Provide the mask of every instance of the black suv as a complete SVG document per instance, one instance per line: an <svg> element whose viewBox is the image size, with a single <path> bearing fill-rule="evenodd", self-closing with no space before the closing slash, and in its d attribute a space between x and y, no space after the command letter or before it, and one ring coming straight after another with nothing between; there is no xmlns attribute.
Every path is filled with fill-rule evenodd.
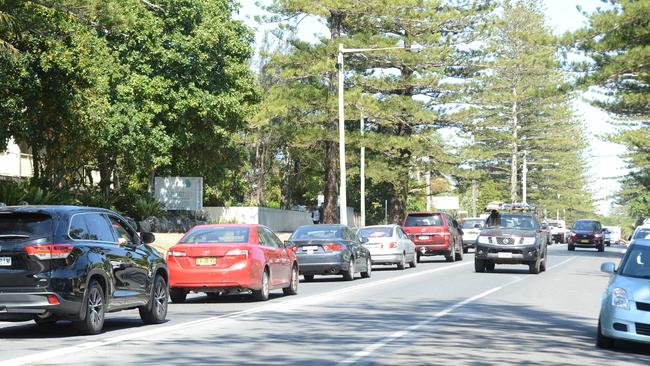
<svg viewBox="0 0 650 366"><path fill-rule="evenodd" d="M604 252L605 248L603 230L601 223L597 220L585 219L581 219L575 221L571 230L571 234L568 245L568 251L574 251L576 247L586 247L595 248L600 252Z"/></svg>
<svg viewBox="0 0 650 366"><path fill-rule="evenodd" d="M163 257L154 249L146 245L154 241L152 233L142 233L141 237L125 218L109 210L94 208L70 206L18 206L0 208L0 321L20 321L33 320L38 324L46 324L62 320L71 320L80 333L95 334L102 330L105 313L128 309L138 308L143 321L149 325L164 322L167 311L168 287L168 270Z"/></svg>
<svg viewBox="0 0 650 366"><path fill-rule="evenodd" d="M487 220L476 241L475 272L493 271L496 264L524 264L529 266L529 273L537 274L546 270L547 254L547 241L542 231L539 221L532 213L505 212L492 215Z"/></svg>

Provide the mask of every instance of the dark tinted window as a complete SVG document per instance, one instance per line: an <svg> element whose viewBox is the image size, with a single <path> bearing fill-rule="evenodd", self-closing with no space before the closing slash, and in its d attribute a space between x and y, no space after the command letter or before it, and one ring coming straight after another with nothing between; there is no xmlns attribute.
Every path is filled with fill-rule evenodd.
<svg viewBox="0 0 650 366"><path fill-rule="evenodd" d="M490 228L502 228L511 229L528 230L532 230L536 229L537 225L536 221L533 217L529 215L525 215L505 213L498 213L500 214L493 215L486 221L486 226Z"/></svg>
<svg viewBox="0 0 650 366"><path fill-rule="evenodd" d="M77 240L89 240L107 242L115 242L115 238L111 227L107 219L103 214L93 213L86 214L78 214L73 217L70 228L70 237Z"/></svg>
<svg viewBox="0 0 650 366"><path fill-rule="evenodd" d="M650 279L650 246L645 246L634 245L628 249L628 253L619 271L619 274L630 277Z"/></svg>
<svg viewBox="0 0 650 366"><path fill-rule="evenodd" d="M87 227L86 222L83 217L85 215L77 215L73 216L70 224L69 233L70 238L77 240L84 240L88 238L88 231Z"/></svg>
<svg viewBox="0 0 650 366"><path fill-rule="evenodd" d="M110 215L110 222L113 230L118 240L118 244L123 245L130 243L135 243L135 237L136 233L134 233L128 225L120 220L116 217Z"/></svg>
<svg viewBox="0 0 650 366"><path fill-rule="evenodd" d="M599 222L595 221L576 221L573 227L574 230L595 231L599 231L601 230L601 226Z"/></svg>
<svg viewBox="0 0 650 366"><path fill-rule="evenodd" d="M279 247L278 245L272 237L271 233L261 227L257 227L258 232L258 236L260 244L269 247Z"/></svg>
<svg viewBox="0 0 650 366"><path fill-rule="evenodd" d="M300 227L292 234L291 239L294 240L308 240L331 239L345 239L344 235L344 231L342 227L320 226L309 226L305 227Z"/></svg>
<svg viewBox="0 0 650 366"><path fill-rule="evenodd" d="M284 244L281 239L280 240L274 232L267 228L265 228L265 231L270 240L274 243L276 247L281 248L285 245Z"/></svg>
<svg viewBox="0 0 650 366"><path fill-rule="evenodd" d="M247 243L249 239L249 227L200 227L191 230L186 236L181 239L180 244L206 243Z"/></svg>
<svg viewBox="0 0 650 366"><path fill-rule="evenodd" d="M443 224L442 216L439 214L408 214L406 221L405 226L409 227L416 226L442 226Z"/></svg>
<svg viewBox="0 0 650 366"><path fill-rule="evenodd" d="M0 214L0 236L5 236L5 238L0 238L6 240L16 236L15 239L19 239L22 237L27 236L31 238L50 236L52 229L52 220L49 215L33 213L24 213L4 212Z"/></svg>

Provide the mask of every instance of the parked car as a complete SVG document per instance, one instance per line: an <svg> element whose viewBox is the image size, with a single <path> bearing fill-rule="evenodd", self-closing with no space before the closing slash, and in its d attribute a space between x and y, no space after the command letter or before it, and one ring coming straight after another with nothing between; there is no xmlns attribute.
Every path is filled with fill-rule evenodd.
<svg viewBox="0 0 650 366"><path fill-rule="evenodd" d="M615 346L615 340L624 340L642 343L650 345L650 293L649 289L650 275L650 239L637 239L628 249L617 270L614 263L609 262L601 264L601 270L612 275L609 284L602 298L597 334L597 346L601 348L610 348Z"/></svg>
<svg viewBox="0 0 650 366"><path fill-rule="evenodd" d="M479 235L480 231L484 226L485 220L481 218L466 218L462 220L460 225L463 233L462 237L463 239L463 253L468 253L469 248L475 248L475 242Z"/></svg>
<svg viewBox="0 0 650 366"><path fill-rule="evenodd" d="M632 244L637 240L650 239L650 224L644 224L646 223L643 224L636 227L633 233L630 237L630 244Z"/></svg>
<svg viewBox="0 0 650 366"><path fill-rule="evenodd" d="M298 290L299 269L296 257L292 249L287 247L270 229L262 225L224 224L226 225L201 225L191 228L167 253L167 261L170 273L170 294L173 302L183 302L189 292L201 292L211 296L216 296L220 293L234 293L251 291L254 298L259 301L265 301L269 299L270 290L281 289L285 295L296 295Z"/></svg>
<svg viewBox="0 0 650 366"><path fill-rule="evenodd" d="M603 228L602 231L603 236L603 240L606 246L610 246L611 244L611 235L610 231L606 228Z"/></svg>
<svg viewBox="0 0 650 366"><path fill-rule="evenodd" d="M67 206L17 206L19 207L0 207L0 321L20 321L33 320L38 324L49 324L61 320L71 320L78 331L84 334L97 334L102 330L106 313L129 309L139 309L141 319L147 324L164 323L167 312L168 286L168 270L163 257L154 249L146 245L154 241L154 236L150 233L138 234L125 218L112 211L98 208Z"/></svg>
<svg viewBox="0 0 650 366"><path fill-rule="evenodd" d="M583 248L595 248L600 252L604 252L604 242L601 223L596 220L586 219L576 220L572 227L572 231L568 245L568 251L574 251L576 247Z"/></svg>
<svg viewBox="0 0 650 366"><path fill-rule="evenodd" d="M409 236L416 246L418 253L418 262L420 262L422 256L430 256L443 255L448 262L452 262L463 259L463 248L462 238L463 232L456 220L447 214L442 212L416 212L407 214L404 222L403 229Z"/></svg>
<svg viewBox="0 0 650 366"><path fill-rule="evenodd" d="M354 280L355 274L360 273L363 278L370 278L372 269L371 255L369 250L362 245L364 241L358 235L345 225L336 224L332 225L324 224L322 225L310 225L302 226L295 230L289 238L289 242L295 252L300 268L300 272L306 281L312 281L315 275L342 275L345 280L350 281Z"/></svg>
<svg viewBox="0 0 650 366"><path fill-rule="evenodd" d="M566 222L563 220L547 220L548 225L550 229L551 241L556 243L567 244L570 233L566 226Z"/></svg>
<svg viewBox="0 0 650 366"><path fill-rule="evenodd" d="M607 229L607 230L609 234L609 241L611 245L611 243L618 244L620 243L622 238L621 235L621 227L619 226L614 225L606 226L603 225L603 229Z"/></svg>
<svg viewBox="0 0 650 366"><path fill-rule="evenodd" d="M488 219L477 240L475 259L475 272L493 271L496 264L521 264L528 265L530 274L538 274L546 270L547 254L547 240L542 234L539 221L532 213L520 212L501 212Z"/></svg>
<svg viewBox="0 0 650 366"><path fill-rule="evenodd" d="M402 270L406 268L407 262L413 269L417 264L417 257L416 248L414 244L404 232L400 226L396 225L380 225L376 226L369 226L361 228L356 232L362 238L365 243L363 245L370 251L372 264L396 264L398 269Z"/></svg>
<svg viewBox="0 0 650 366"><path fill-rule="evenodd" d="M551 245L552 243L551 229L548 223L549 222L543 221L545 222L541 222L540 227L541 234L542 236L542 240L546 242L547 245Z"/></svg>

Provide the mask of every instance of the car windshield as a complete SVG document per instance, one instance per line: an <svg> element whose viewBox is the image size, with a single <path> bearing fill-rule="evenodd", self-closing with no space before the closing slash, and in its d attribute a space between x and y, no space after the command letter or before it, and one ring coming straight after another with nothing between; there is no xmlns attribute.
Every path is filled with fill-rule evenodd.
<svg viewBox="0 0 650 366"><path fill-rule="evenodd" d="M594 221L576 221L573 227L574 230L595 231L599 230L600 229L600 225L598 222Z"/></svg>
<svg viewBox="0 0 650 366"><path fill-rule="evenodd" d="M183 237L179 243L184 244L213 243L247 243L249 236L249 227L203 227L193 229L184 237Z"/></svg>
<svg viewBox="0 0 650 366"><path fill-rule="evenodd" d="M362 237L369 238L373 238L392 237L393 228L389 227L366 227L368 228L363 228L358 231L358 235Z"/></svg>
<svg viewBox="0 0 650 366"><path fill-rule="evenodd" d="M335 239L343 239L343 229L338 227L301 227L294 232L291 237L291 240L317 240L324 239L322 240Z"/></svg>
<svg viewBox="0 0 650 366"><path fill-rule="evenodd" d="M532 216L526 215L521 215L505 213L498 213L495 215L491 215L486 222L486 226L489 228L504 228L508 229L531 230L535 230L535 222Z"/></svg>
<svg viewBox="0 0 650 366"><path fill-rule="evenodd" d="M416 226L443 226L442 217L440 214L408 214L405 225L409 227Z"/></svg>
<svg viewBox="0 0 650 366"><path fill-rule="evenodd" d="M11 240L45 237L50 236L52 228L52 221L49 215L33 213L2 212L4 213L0 213L0 240Z"/></svg>
<svg viewBox="0 0 650 366"><path fill-rule="evenodd" d="M464 229L468 229L475 228L477 224L478 226L479 224L479 228L482 228L484 224L484 221L480 219L476 219L474 220L464 220L461 225L462 228Z"/></svg>
<svg viewBox="0 0 650 366"><path fill-rule="evenodd" d="M634 245L627 251L629 251L619 271L619 274L625 276L639 278L650 279L650 246L644 246Z"/></svg>
<svg viewBox="0 0 650 366"><path fill-rule="evenodd" d="M634 235L633 239L650 239L650 228L646 229L639 229Z"/></svg>

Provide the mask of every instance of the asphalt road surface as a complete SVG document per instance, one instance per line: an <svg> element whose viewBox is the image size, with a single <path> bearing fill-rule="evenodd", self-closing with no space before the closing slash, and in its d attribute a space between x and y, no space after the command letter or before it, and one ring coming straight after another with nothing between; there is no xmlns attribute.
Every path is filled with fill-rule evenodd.
<svg viewBox="0 0 650 366"><path fill-rule="evenodd" d="M539 275L529 275L525 266L498 266L495 273L474 273L471 253L462 262L445 263L442 257L431 257L416 268L398 271L388 267L376 267L371 278L345 282L337 277L318 277L314 283L301 283L298 296L284 297L280 290L266 303L255 302L246 295L225 296L210 300L204 295L191 295L186 304L170 304L167 324L143 327L136 310L107 315L104 332L96 336L76 336L68 323L39 327L32 323L0 323L0 364L87 364L102 365L132 364L291 365L617 365L650 365L650 346L624 344L616 351L595 349L595 333L601 295L609 278L598 270L604 261L619 261L625 248L614 246L601 253L590 250L567 251L565 245L552 245L549 250L548 271Z"/></svg>

